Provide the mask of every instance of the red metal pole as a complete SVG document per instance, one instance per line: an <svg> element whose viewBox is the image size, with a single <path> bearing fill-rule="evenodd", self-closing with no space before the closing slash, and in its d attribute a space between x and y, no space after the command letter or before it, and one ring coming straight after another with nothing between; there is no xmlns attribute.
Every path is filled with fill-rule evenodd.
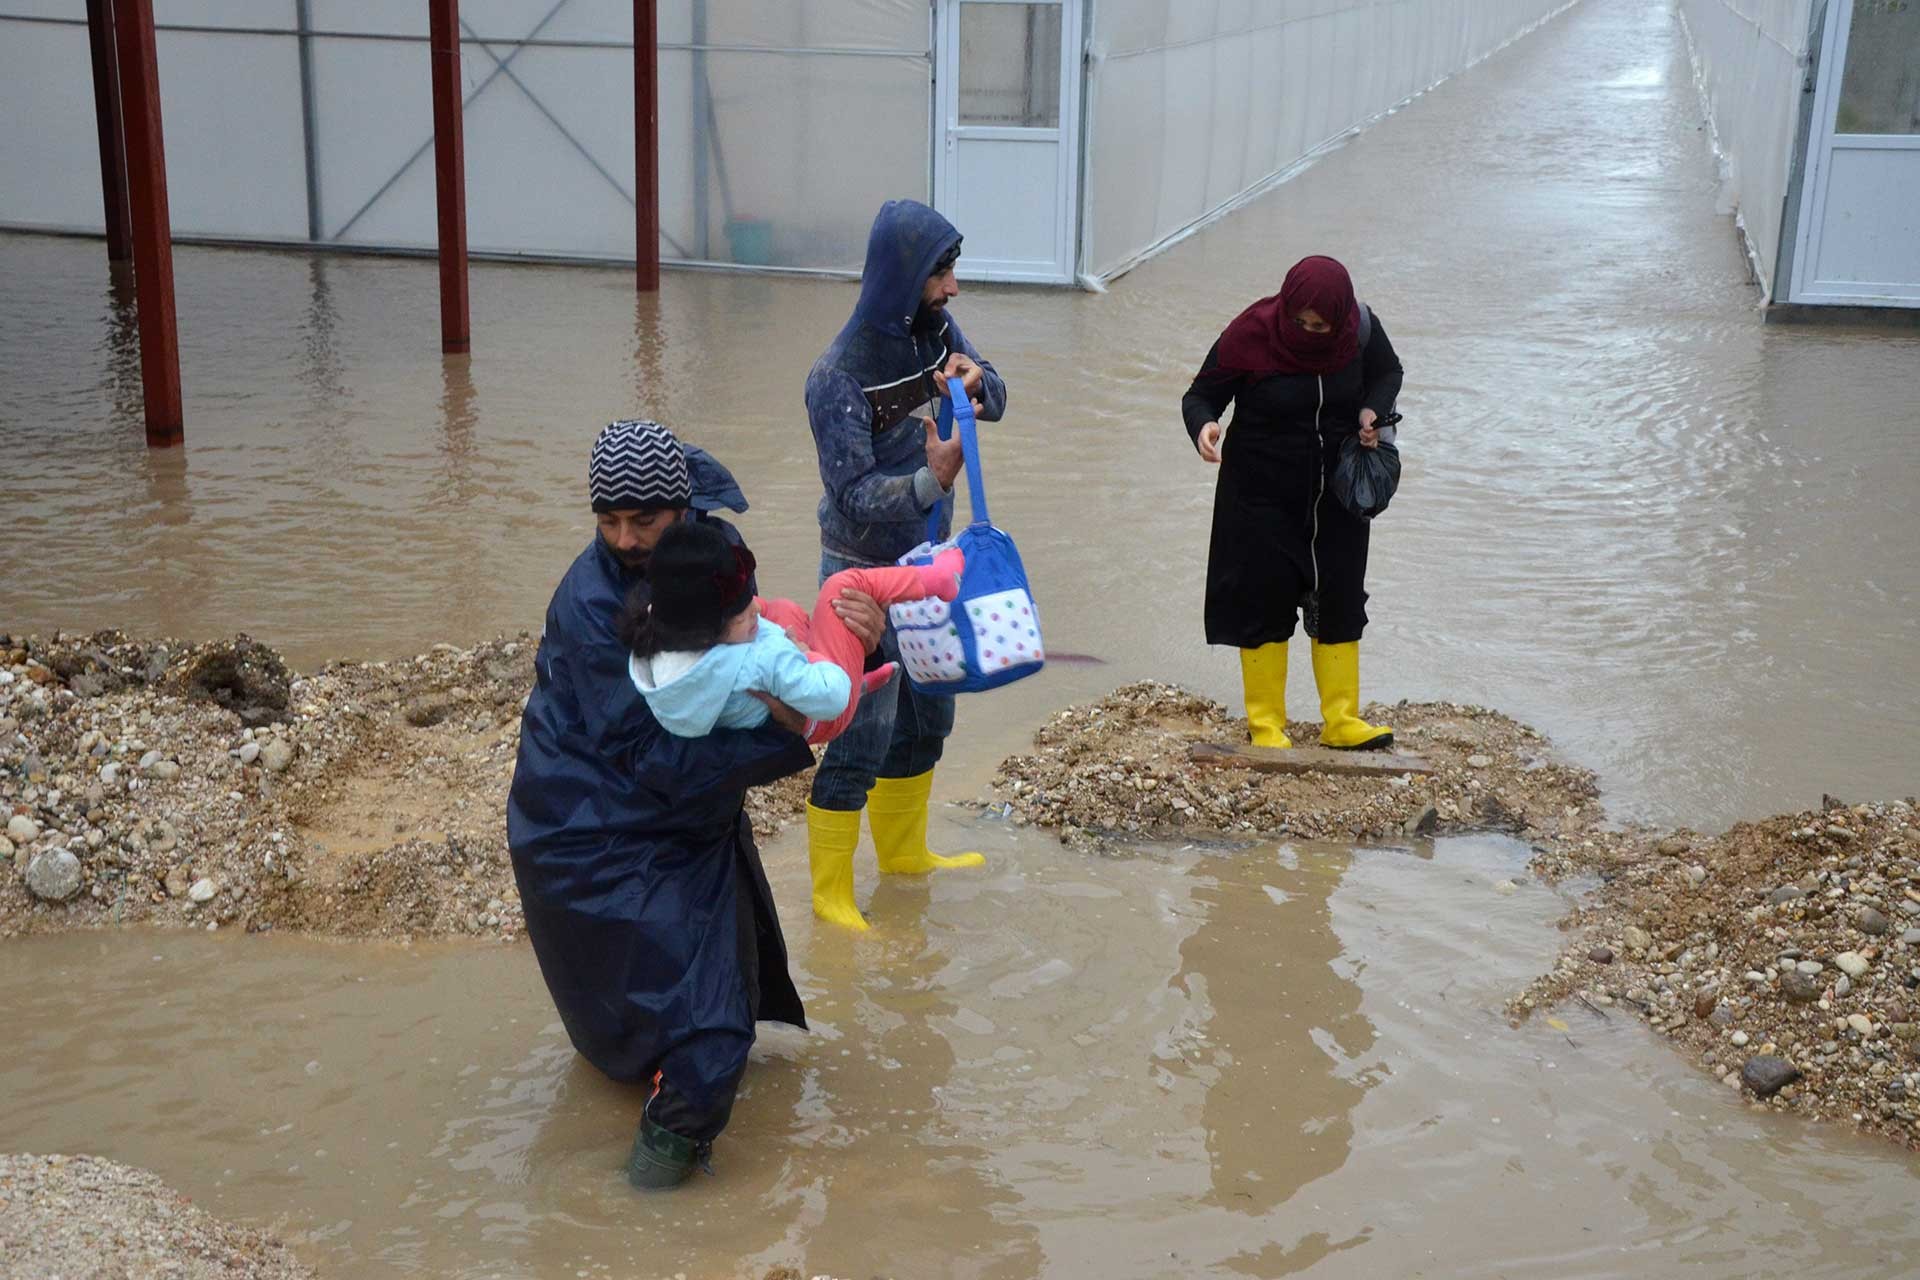
<svg viewBox="0 0 1920 1280"><path fill-rule="evenodd" d="M122 93L122 104L147 440L150 446L171 446L183 443L183 419L169 214L152 0L117 0L115 29Z"/></svg>
<svg viewBox="0 0 1920 1280"><path fill-rule="evenodd" d="M463 96L459 39L458 0L428 0L434 125L442 343L443 353L462 353L470 350L470 331L462 126Z"/></svg>
<svg viewBox="0 0 1920 1280"><path fill-rule="evenodd" d="M125 263L132 259L132 233L126 181L126 163L117 51L115 45L113 0L86 0L102 179L105 233L110 262Z"/></svg>
<svg viewBox="0 0 1920 1280"><path fill-rule="evenodd" d="M657 0L634 0L635 116L636 138L636 286L640 292L657 292L660 278L659 231Z"/></svg>

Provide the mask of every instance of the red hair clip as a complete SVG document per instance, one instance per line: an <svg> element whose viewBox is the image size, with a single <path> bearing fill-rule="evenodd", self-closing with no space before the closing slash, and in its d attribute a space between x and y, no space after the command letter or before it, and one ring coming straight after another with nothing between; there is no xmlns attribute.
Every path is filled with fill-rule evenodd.
<svg viewBox="0 0 1920 1280"><path fill-rule="evenodd" d="M724 610L729 610L750 587L757 563L751 551L740 544L732 548L735 562L732 571L712 575L713 582L719 590Z"/></svg>

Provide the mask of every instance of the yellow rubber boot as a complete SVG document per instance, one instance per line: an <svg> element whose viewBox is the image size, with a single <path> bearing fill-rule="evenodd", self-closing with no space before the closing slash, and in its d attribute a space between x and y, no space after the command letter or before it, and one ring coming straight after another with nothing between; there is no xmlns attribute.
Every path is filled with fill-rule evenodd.
<svg viewBox="0 0 1920 1280"><path fill-rule="evenodd" d="M1312 641L1312 662L1323 714L1322 744L1334 748L1352 750L1385 749L1393 744L1393 732L1389 727L1370 725L1359 717L1359 645L1357 641L1340 644L1323 644Z"/></svg>
<svg viewBox="0 0 1920 1280"><path fill-rule="evenodd" d="M818 918L858 931L866 931L869 927L854 903L853 857L860 832L860 811L821 810L809 803L806 809L808 829L813 911Z"/></svg>
<svg viewBox="0 0 1920 1280"><path fill-rule="evenodd" d="M934 770L909 778L878 778L868 794L866 809L881 874L918 875L938 870L980 866L986 862L982 853L970 852L949 857L933 853L927 847L928 806Z"/></svg>
<svg viewBox="0 0 1920 1280"><path fill-rule="evenodd" d="M1252 745L1262 747L1289 748L1292 744L1286 733L1285 697L1288 666L1288 645L1283 641L1250 649L1240 648L1244 697Z"/></svg>

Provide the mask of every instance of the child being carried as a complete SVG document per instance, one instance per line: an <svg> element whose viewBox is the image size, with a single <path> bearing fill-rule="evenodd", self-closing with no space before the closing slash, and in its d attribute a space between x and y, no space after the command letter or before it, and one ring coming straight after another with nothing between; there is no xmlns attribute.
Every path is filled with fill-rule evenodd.
<svg viewBox="0 0 1920 1280"><path fill-rule="evenodd" d="M789 599L758 599L749 590L756 564L750 551L732 544L716 527L687 521L668 528L649 556L650 603L629 609L620 632L631 651L628 673L660 724L678 737L701 737L716 728L752 728L764 723L771 712L753 693L767 694L809 718L807 741L816 745L836 738L852 719L861 694L878 688L894 674L894 662L863 674L865 648L830 608L844 588L864 592L883 606L925 599L954 600L965 558L957 548L942 552L929 566L858 568L834 573L822 584L811 618Z"/></svg>

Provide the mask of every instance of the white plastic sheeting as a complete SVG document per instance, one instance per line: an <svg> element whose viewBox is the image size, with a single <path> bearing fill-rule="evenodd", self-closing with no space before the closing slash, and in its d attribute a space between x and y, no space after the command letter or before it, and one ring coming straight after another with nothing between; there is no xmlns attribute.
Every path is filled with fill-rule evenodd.
<svg viewBox="0 0 1920 1280"><path fill-rule="evenodd" d="M1786 289L1779 277L1783 212L1791 184L1815 0L1679 0L1689 37L1695 68L1708 109L1736 212L1767 301L1782 300Z"/></svg>
<svg viewBox="0 0 1920 1280"><path fill-rule="evenodd" d="M1568 0L1093 0L1088 70L1088 127L1082 272L1108 278L1276 178L1326 144L1473 63L1570 4Z"/></svg>
<svg viewBox="0 0 1920 1280"><path fill-rule="evenodd" d="M1071 0L1089 16L1079 271L1107 277L1271 181L1331 141L1488 54L1573 0ZM934 0L660 0L659 105L663 258L759 266L858 270L872 213L888 197L931 198ZM426 5L394 0L155 0L171 207L179 235L426 249L436 240ZM631 0L462 0L468 236L474 252L630 260L635 252ZM10 119L0 129L0 224L97 231L103 226L86 33L79 0L0 0L0 81L9 87ZM1804 7L1810 0L1683 0L1694 8Z"/></svg>
<svg viewBox="0 0 1920 1280"><path fill-rule="evenodd" d="M5 84L5 113L0 118L0 221L21 225L104 231L88 35L85 23L57 25L0 19L0 84ZM55 0L0 0L0 10L68 18L80 6Z"/></svg>
<svg viewBox="0 0 1920 1280"><path fill-rule="evenodd" d="M930 197L931 28L927 0L662 0L658 19L662 257L769 266L858 270L873 210L891 196ZM176 234L278 241L317 240L377 247L430 248L436 239L426 5L362 0L155 0L171 210ZM634 255L634 122L631 0L462 0L469 247L476 252L631 260ZM10 120L0 128L0 224L97 231L103 227L87 34L78 0L0 0L0 82L9 85ZM308 102L313 154L309 201Z"/></svg>

